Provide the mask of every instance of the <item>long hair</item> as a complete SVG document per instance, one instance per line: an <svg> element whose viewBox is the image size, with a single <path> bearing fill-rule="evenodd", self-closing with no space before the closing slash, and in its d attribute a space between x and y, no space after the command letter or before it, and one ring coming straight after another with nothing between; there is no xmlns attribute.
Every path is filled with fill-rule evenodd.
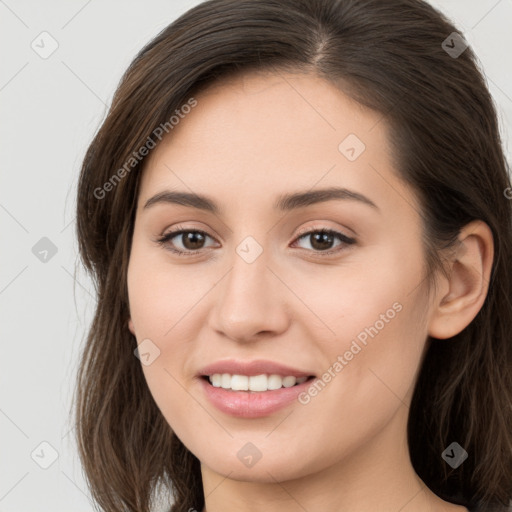
<svg viewBox="0 0 512 512"><path fill-rule="evenodd" d="M512 238L511 185L499 131L495 106L473 51L452 34L458 30L440 13L423 0L209 0L191 9L162 31L139 52L121 79L107 115L86 152L80 175L77 202L77 234L81 259L95 284L98 301L79 365L75 391L76 441L91 494L105 512L150 511L155 491L161 484L170 489L175 500L170 512L201 511L204 501L199 460L184 446L163 417L146 384L139 360L132 354L138 343L128 329L129 307L126 278L139 184L145 160L139 150L151 140L156 145L155 130L163 125L170 134L169 118L200 90L230 74L259 69L312 72L336 85L344 94L379 113L390 128L395 171L415 192L421 205L428 284L432 287L434 272L443 270L441 251L452 246L463 225L477 218L485 221L493 232L495 252L487 297L477 316L462 332L448 340L427 339L428 349L422 362L409 413L408 438L412 465L426 485L444 499L471 507L479 501L505 508L512 497ZM454 440L469 453L466 462L452 470L440 454Z"/></svg>

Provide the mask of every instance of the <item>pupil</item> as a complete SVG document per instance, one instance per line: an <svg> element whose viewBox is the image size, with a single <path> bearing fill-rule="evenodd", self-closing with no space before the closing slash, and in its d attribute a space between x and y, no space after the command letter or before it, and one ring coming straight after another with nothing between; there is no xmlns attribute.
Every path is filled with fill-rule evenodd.
<svg viewBox="0 0 512 512"><path fill-rule="evenodd" d="M204 236L200 233L196 232L189 232L185 234L184 233L186 243L184 243L184 245L187 249L194 250L201 248L201 244L204 240ZM193 246L190 246L190 242L191 244Z"/></svg>
<svg viewBox="0 0 512 512"><path fill-rule="evenodd" d="M331 248L329 247L332 243L334 235L327 233L316 233L311 235L313 238L312 248L313 247L320 250Z"/></svg>

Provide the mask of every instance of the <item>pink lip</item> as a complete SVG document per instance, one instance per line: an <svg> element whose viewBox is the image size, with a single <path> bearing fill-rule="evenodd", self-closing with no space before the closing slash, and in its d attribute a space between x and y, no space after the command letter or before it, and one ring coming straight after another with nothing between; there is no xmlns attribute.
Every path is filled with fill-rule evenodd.
<svg viewBox="0 0 512 512"><path fill-rule="evenodd" d="M218 373L220 374L225 373L252 376L264 374L274 374L282 376L308 377L315 374L310 371L304 371L270 361L262 360L255 360L246 362L239 360L222 360L206 366L198 372L198 376L209 376Z"/></svg>
<svg viewBox="0 0 512 512"><path fill-rule="evenodd" d="M234 416L241 418L256 418L269 415L283 408L297 400L298 395L311 385L312 379L308 379L303 383L287 388L260 392L250 391L239 391L227 390L220 387L213 387L207 378L200 378L199 380L207 397L213 405L222 412Z"/></svg>

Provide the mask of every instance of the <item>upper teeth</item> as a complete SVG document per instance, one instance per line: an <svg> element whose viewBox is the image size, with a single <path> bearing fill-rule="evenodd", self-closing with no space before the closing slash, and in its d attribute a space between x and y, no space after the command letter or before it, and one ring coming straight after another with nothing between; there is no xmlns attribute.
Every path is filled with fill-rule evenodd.
<svg viewBox="0 0 512 512"><path fill-rule="evenodd" d="M235 375L225 373L223 374L214 374L208 377L211 383L214 387L220 387L227 389L245 391L263 391L280 389L282 387L291 387L306 381L308 377L303 377L297 378L293 376L282 377L274 374L270 375L263 374L255 376Z"/></svg>

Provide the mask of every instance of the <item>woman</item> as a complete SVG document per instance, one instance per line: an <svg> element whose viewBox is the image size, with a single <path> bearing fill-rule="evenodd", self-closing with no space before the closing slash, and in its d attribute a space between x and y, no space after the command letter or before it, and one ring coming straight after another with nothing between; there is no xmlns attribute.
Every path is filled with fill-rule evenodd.
<svg viewBox="0 0 512 512"><path fill-rule="evenodd" d="M421 0L283 0L211 0L194 7L165 29L140 52L122 78L107 117L87 151L80 177L77 212L78 237L82 260L97 283L98 304L81 362L76 389L76 427L80 454L94 498L105 511L150 511L161 485L171 489L174 499L164 510L213 512L237 510L410 511L506 510L512 496L512 346L510 339L512 276L511 187L498 129L495 109L473 53L451 23Z"/></svg>

